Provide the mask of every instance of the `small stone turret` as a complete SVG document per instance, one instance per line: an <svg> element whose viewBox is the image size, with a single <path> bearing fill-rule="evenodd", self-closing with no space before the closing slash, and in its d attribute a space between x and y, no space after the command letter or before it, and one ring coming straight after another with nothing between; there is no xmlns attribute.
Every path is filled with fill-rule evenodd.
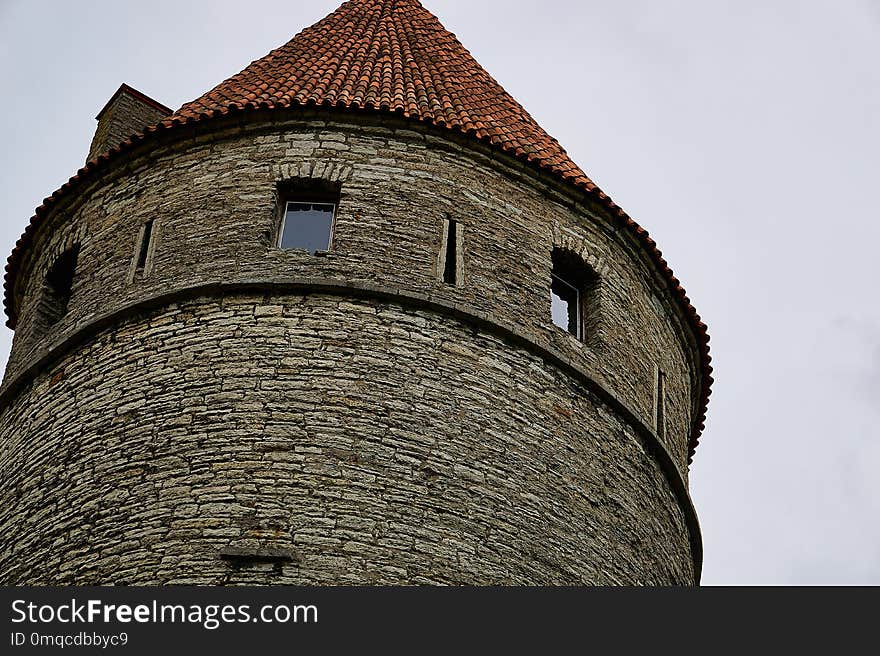
<svg viewBox="0 0 880 656"><path fill-rule="evenodd" d="M142 93L123 83L106 104L96 117L98 124L89 152L87 161L120 144L129 137L160 121L173 113L173 111Z"/></svg>

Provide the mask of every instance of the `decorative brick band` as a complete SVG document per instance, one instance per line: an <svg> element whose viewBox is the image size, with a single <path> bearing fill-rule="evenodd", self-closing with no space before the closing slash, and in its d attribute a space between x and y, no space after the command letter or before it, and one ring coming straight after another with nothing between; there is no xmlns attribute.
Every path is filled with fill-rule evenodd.
<svg viewBox="0 0 880 656"><path fill-rule="evenodd" d="M616 396L597 372L592 372L553 349L537 343L516 327L468 306L434 298L429 295L408 290L330 279L293 278L253 280L234 282L214 282L176 289L151 296L123 306L109 313L79 323L54 344L37 352L19 374L6 382L0 390L0 407L6 406L14 397L55 360L96 334L135 315L174 303L194 298L253 292L264 294L319 294L376 299L446 315L475 326L529 351L581 383L612 409L640 435L645 447L660 467L667 480L685 519L694 567L694 579L698 584L701 576L703 548L699 522L685 482L673 459L656 434L627 404Z"/></svg>

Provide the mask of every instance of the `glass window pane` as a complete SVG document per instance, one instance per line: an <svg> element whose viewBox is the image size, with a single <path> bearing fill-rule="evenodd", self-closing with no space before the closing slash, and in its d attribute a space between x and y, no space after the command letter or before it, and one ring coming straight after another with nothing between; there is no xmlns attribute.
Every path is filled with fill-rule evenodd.
<svg viewBox="0 0 880 656"><path fill-rule="evenodd" d="M312 253L329 250L335 206L332 204L291 202L287 204L280 246L285 249L305 249Z"/></svg>
<svg viewBox="0 0 880 656"><path fill-rule="evenodd" d="M552 279L551 294L551 311L553 323L557 326L569 332L576 337L580 337L579 296L577 288L558 277L554 275Z"/></svg>
<svg viewBox="0 0 880 656"><path fill-rule="evenodd" d="M551 304L552 320L555 325L565 330L568 330L568 302L555 293L555 291L551 293Z"/></svg>

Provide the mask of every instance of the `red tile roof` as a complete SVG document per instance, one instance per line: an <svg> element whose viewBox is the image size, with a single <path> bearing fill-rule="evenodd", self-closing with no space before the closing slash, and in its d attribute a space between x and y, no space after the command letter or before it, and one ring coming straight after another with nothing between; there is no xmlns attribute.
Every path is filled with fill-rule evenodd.
<svg viewBox="0 0 880 656"><path fill-rule="evenodd" d="M231 104L262 103L273 107L311 104L332 107L379 109L465 132L544 167L579 185L592 189L596 187L569 157L561 146L480 66L453 34L416 0L351 0L327 17L296 35L293 39L176 112L177 117L197 117L201 112L226 108Z"/></svg>
<svg viewBox="0 0 880 656"><path fill-rule="evenodd" d="M235 112L271 110L275 108L311 106L346 110L396 113L405 118L464 133L554 175L600 200L618 221L642 242L678 299L695 332L699 344L703 384L699 413L689 442L692 456L702 429L712 381L707 330L679 282L646 231L638 225L588 178L560 146L475 60L465 48L418 0L349 0L337 10L199 98L185 105L168 118L90 162L40 206L9 258L6 269L4 302L10 328L16 325L16 311L11 292L24 250L28 247L37 226L53 204L71 188L100 173L113 158L156 133Z"/></svg>

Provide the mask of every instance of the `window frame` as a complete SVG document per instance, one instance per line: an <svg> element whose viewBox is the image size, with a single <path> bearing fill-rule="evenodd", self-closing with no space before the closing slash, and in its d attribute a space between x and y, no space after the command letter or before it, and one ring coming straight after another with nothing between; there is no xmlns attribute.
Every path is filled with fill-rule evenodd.
<svg viewBox="0 0 880 656"><path fill-rule="evenodd" d="M549 311L551 325L565 332L582 344L591 348L600 344L602 329L602 278L591 265L587 263L581 254L565 247L555 246L551 252L549 298L550 302ZM554 291L558 284L573 291L576 299L568 303L570 314L572 303L576 314L576 333L570 330L570 325L564 326L558 325L553 316L554 299L558 296ZM569 324L572 318L569 313Z"/></svg>
<svg viewBox="0 0 880 656"><path fill-rule="evenodd" d="M663 369L655 364L655 383L654 406L654 426L655 432L660 439L665 439L667 432L667 374Z"/></svg>
<svg viewBox="0 0 880 656"><path fill-rule="evenodd" d="M333 252L336 226L340 202L339 194L315 193L296 193L288 194L280 193L280 218L274 247L284 251L303 251L315 256ZM326 206L332 207L332 216L330 222L327 247L313 252L303 247L286 247L282 246L288 211L290 204L304 204Z"/></svg>

